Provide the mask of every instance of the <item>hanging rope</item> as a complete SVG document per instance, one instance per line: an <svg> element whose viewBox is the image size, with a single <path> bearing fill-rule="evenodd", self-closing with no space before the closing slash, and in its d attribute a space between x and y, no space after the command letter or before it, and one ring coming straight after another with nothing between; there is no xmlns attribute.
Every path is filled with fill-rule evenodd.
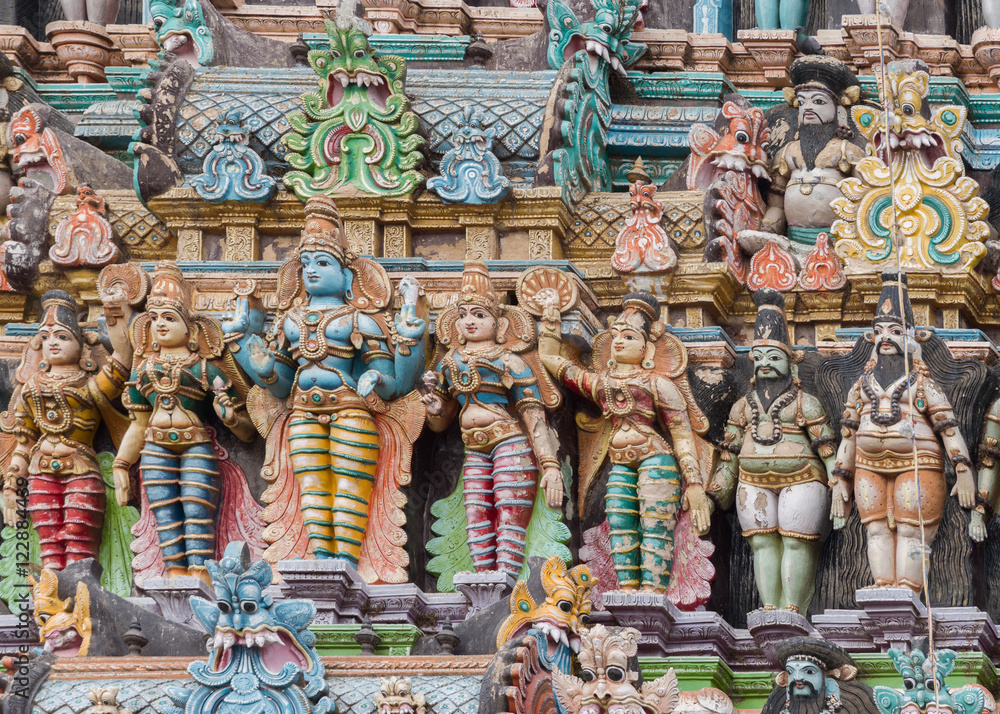
<svg viewBox="0 0 1000 714"><path fill-rule="evenodd" d="M919 528L922 587L927 610L928 656L932 669L936 669L936 653L934 636L933 611L929 595L929 580L928 571L930 548L926 541L926 533L921 504L921 487L918 464L918 454L915 432L913 386L910 382L910 339L915 340L915 334L909 334L905 325L903 282L904 272L901 259L901 253L904 247L898 228L898 214L895 200L896 178L892 168L892 147L889 140L890 134L889 126L891 105L890 94L887 89L886 62L881 22L882 2L876 5L876 20L880 62L880 84L879 93L883 108L886 158L890 176L890 190L892 210L892 226L890 234L894 245L898 278L897 282L899 306L904 329L903 351L904 363L904 378L907 385L908 405L907 414L909 423ZM940 710L940 694L935 675L935 698L938 710ZM907 553L904 557L911 557L913 553Z"/></svg>

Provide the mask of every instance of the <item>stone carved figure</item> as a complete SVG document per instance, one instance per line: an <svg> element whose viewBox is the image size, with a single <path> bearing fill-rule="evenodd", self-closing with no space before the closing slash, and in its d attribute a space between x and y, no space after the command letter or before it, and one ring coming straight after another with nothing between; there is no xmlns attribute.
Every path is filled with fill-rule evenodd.
<svg viewBox="0 0 1000 714"><path fill-rule="evenodd" d="M868 558L876 586L903 586L918 592L923 588L921 527L930 546L943 514L948 494L945 483L945 458L952 463L958 479L952 492L963 508L972 509L976 503L976 485L968 449L951 401L923 358L917 337L930 341L930 335L916 335L905 275L884 272L882 290L872 323L873 332L859 339L855 352L868 351L870 358L847 394L841 425L842 439L830 482L833 500L831 511L835 528L843 528L854 498L868 537ZM829 359L819 369L829 374L843 366ZM965 386L972 389L965 398L972 402L982 386L982 382ZM919 509L916 479L919 483Z"/></svg>
<svg viewBox="0 0 1000 714"><path fill-rule="evenodd" d="M971 514L969 529L970 537L977 542L982 542L987 536L986 524L987 520L986 509L987 505L994 512L1000 511L1000 452L1000 398L991 404L983 425L978 457L978 501Z"/></svg>
<svg viewBox="0 0 1000 714"><path fill-rule="evenodd" d="M114 23L119 12L120 0L60 0L65 20L73 22L84 21L103 26Z"/></svg>
<svg viewBox="0 0 1000 714"><path fill-rule="evenodd" d="M378 714L426 714L426 697L422 694L414 694L412 678L391 676L386 678L380 678L380 691L374 695L375 707Z"/></svg>
<svg viewBox="0 0 1000 714"><path fill-rule="evenodd" d="M785 608L805 614L813 595L821 543L829 528L830 497L827 481L836 456L836 436L820 399L804 392L795 373L782 296L773 290L760 290L753 295L758 308L752 351L754 371L750 392L732 406L718 466L729 481L738 480L736 506L742 530L752 549L756 584L765 609Z"/></svg>
<svg viewBox="0 0 1000 714"><path fill-rule="evenodd" d="M757 23L757 28L763 30L801 30L808 22L810 0L759 0L755 4Z"/></svg>
<svg viewBox="0 0 1000 714"><path fill-rule="evenodd" d="M503 174L501 165L492 150L493 143L499 129L496 125L483 128L484 114L470 104L463 109L450 138L451 147L443 156L440 165L440 175L427 180L427 189L437 192L446 203L461 203L474 205L496 203L502 200L509 193L510 181Z"/></svg>
<svg viewBox="0 0 1000 714"><path fill-rule="evenodd" d="M524 309L502 305L491 283L486 265L478 261L466 261L457 305L442 314L435 329L439 343L447 351L427 378L432 386L421 398L427 410L429 427L442 432L457 415L465 448L463 479L468 542L476 572L499 570L517 577L521 572L537 488L541 486L550 509L562 506L564 490L555 437L546 421L546 411L560 406L560 395L535 354L535 321Z"/></svg>
<svg viewBox="0 0 1000 714"><path fill-rule="evenodd" d="M122 705L118 702L119 687L115 686L105 687L92 686L88 693L88 699L92 705L86 710L86 714L133 714L132 710Z"/></svg>
<svg viewBox="0 0 1000 714"><path fill-rule="evenodd" d="M601 417L590 427L592 443L581 446L580 502L590 498L595 476L607 457L612 464L605 497L612 554L620 588L627 590L667 591L675 561L674 536L681 510L689 512L694 527L701 535L708 531L712 506L706 493L711 465L711 452L700 450L692 420L701 428L704 417L691 398L684 375L688 356L682 343L664 329L657 300L649 293L632 293L623 298L622 311L609 328L595 339L590 368L562 356L560 303L555 295L535 298L545 306L538 350L543 363L556 379L601 408ZM678 566L687 567L686 558L677 558Z"/></svg>
<svg viewBox="0 0 1000 714"><path fill-rule="evenodd" d="M319 77L318 90L303 95L303 112L293 114L288 118L293 131L282 137L289 150L288 160L294 169L284 176L285 185L304 201L315 195L362 194L397 196L411 194L424 180L416 168L424 159L419 149L424 140L417 132L418 118L409 108L409 101L404 93L406 67L403 57L376 54L367 40L372 31L367 23L353 16L353 1L339 4L336 22L327 20L325 24L331 50L311 50L308 56L310 65Z"/></svg>
<svg viewBox="0 0 1000 714"><path fill-rule="evenodd" d="M148 504L143 513L156 519L160 553L169 577L192 575L209 581L205 563L216 554L216 530L222 485L216 452L205 424L209 408L239 439L249 442L255 434L243 401L248 387L231 357L218 322L192 311L191 289L175 263L163 261L157 265L144 312L131 323L130 336L136 352L134 367L123 400L133 418L120 446L113 470L117 502L123 506L130 500L130 467L139 461L142 487Z"/></svg>
<svg viewBox="0 0 1000 714"><path fill-rule="evenodd" d="M237 356L259 387L253 394L255 421L269 443L263 474L271 485L261 499L269 505L264 516L270 525L263 537L270 545L264 557L270 562L305 556L346 559L370 582L405 582L407 559L402 507L407 501L398 489L409 482L412 444L421 432L425 413L413 388L425 360L426 323L415 315L418 286L414 279L402 282L403 306L393 322L385 311L394 294L386 272L375 261L355 256L347 248L336 206L328 197L315 197L306 204L306 221L297 253L283 264L278 275L278 314L264 340L257 333L263 327L263 313L250 307L248 298L240 298L235 315L224 324L242 348Z"/></svg>
<svg viewBox="0 0 1000 714"><path fill-rule="evenodd" d="M778 234L787 234L794 251L803 258L814 250L819 233L828 232L836 216L831 206L831 201L843 197L837 183L852 173L854 163L866 154L859 134L854 130L850 108L860 100L860 84L843 62L832 57L812 55L798 58L791 64L790 75L794 87L783 90L788 105L769 110L767 116L772 138L770 149L772 181L767 194L767 210L763 220L763 230Z"/></svg>
<svg viewBox="0 0 1000 714"><path fill-rule="evenodd" d="M157 43L165 50L194 68L206 66L255 67L291 67L297 66L288 44L280 41L263 38L234 25L215 8L210 0L152 0L149 5L149 13Z"/></svg>
<svg viewBox="0 0 1000 714"><path fill-rule="evenodd" d="M897 258L903 269L931 268L958 271L971 271L987 253L984 242L990 234L987 202L977 196L979 188L975 180L965 175L960 153L967 109L958 105L943 105L931 112L928 99L930 79L927 65L918 60L902 60L889 63L881 93L888 108L889 124L886 128L886 113L867 106L854 106L854 120L869 143L869 154L856 163L857 178L847 178L839 184L843 196L831 204L839 218L831 226L837 252L854 271L866 272Z"/></svg>
<svg viewBox="0 0 1000 714"><path fill-rule="evenodd" d="M563 671L552 671L554 695L562 710L569 714L601 714L621 711L640 712L647 714L671 714L682 712L689 714L732 714L735 710L733 703L723 691L709 687L693 692L680 692L673 667L655 681L642 682L636 655L640 633L634 628L607 627L600 624L581 634L581 646L578 657L582 678Z"/></svg>
<svg viewBox="0 0 1000 714"><path fill-rule="evenodd" d="M721 111L713 125L694 124L689 131L691 154L685 174L685 189L705 192L704 204L707 239L704 259L709 262L723 261L740 284L745 284L749 270L749 257L765 245L759 238L766 207L758 181L770 181L766 149L771 134L763 112L739 95L727 95Z"/></svg>
<svg viewBox="0 0 1000 714"><path fill-rule="evenodd" d="M957 653L948 649L935 650L931 656L921 648L915 648L908 653L891 647L888 653L896 669L903 679L903 690L882 686L875 686L874 695L880 714L899 714L903 711L910 711L921 714L932 711L951 711L957 714L991 714L997 709L995 700L989 689L975 683L956 688L950 687L945 681L955 668Z"/></svg>
<svg viewBox="0 0 1000 714"><path fill-rule="evenodd" d="M125 332L131 310L123 293L106 297L109 308L119 311L124 318L107 328L114 352L104 360L83 333L78 320L78 305L69 294L55 289L44 294L39 332L32 338L14 375L15 387L8 410L0 420L3 430L17 439L4 479L4 522L13 527L18 521L15 491L23 478L28 491L27 510L39 538L42 565L58 571L75 561L98 556L105 513L105 484L92 442L103 419L117 444L125 433L127 422L110 403L122 393L129 377L133 351Z"/></svg>
<svg viewBox="0 0 1000 714"><path fill-rule="evenodd" d="M120 251L114 240L114 232L107 218L107 210L104 199L96 194L90 186L83 184L77 188L77 210L60 222L55 231L54 244L49 251L49 256L55 265L66 268L82 267L87 268L101 268L117 261Z"/></svg>
<svg viewBox="0 0 1000 714"><path fill-rule="evenodd" d="M627 176L630 182L629 191L631 215L615 239L615 251L612 257L612 267L632 285L644 274L662 275L673 270L677 262L677 256L670 244L669 238L660 223L664 205L655 199L656 186L645 171L641 158L637 158L634 166Z"/></svg>
<svg viewBox="0 0 1000 714"><path fill-rule="evenodd" d="M776 656L782 670L776 677L776 686L764 704L760 714L814 714L821 711L830 714L878 714L871 687L857 679L858 669L851 657L842 648L823 639L810 637L794 637L778 645Z"/></svg>
<svg viewBox="0 0 1000 714"><path fill-rule="evenodd" d="M263 159L248 145L249 135L242 125L243 113L238 109L231 109L221 118L215 131L214 146L203 162L203 173L190 179L190 183L204 200L214 203L225 201L265 202L273 197L277 190L277 181L268 175Z"/></svg>
<svg viewBox="0 0 1000 714"><path fill-rule="evenodd" d="M39 637L46 652L58 657L87 657L91 642L93 625L90 614L90 598L87 584L78 582L74 597L60 598L58 594L58 575L50 568L43 568L37 580L31 574L27 578L32 590L33 610L39 630Z"/></svg>
<svg viewBox="0 0 1000 714"><path fill-rule="evenodd" d="M191 606L196 618L210 634L208 659L192 662L187 670L198 685L195 689L171 688L167 691L174 704L163 707L164 714L226 714L236 711L262 712L278 711L288 714L328 714L336 709L333 701L327 696L328 684L324 679L325 667L315 647L316 636L307 629L317 613L315 606L310 600L286 599L276 602L264 591L272 582L272 567L265 561L251 561L247 544L236 541L229 544L223 558L206 562L215 592L215 602L192 596Z"/></svg>

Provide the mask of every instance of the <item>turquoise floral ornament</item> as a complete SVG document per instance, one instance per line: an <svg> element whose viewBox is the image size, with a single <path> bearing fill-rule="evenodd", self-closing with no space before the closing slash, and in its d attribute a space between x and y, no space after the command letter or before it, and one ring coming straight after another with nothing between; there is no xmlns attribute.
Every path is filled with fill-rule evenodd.
<svg viewBox="0 0 1000 714"><path fill-rule="evenodd" d="M243 541L228 544L223 559L207 563L217 599L213 602L197 597L190 598L195 617L210 634L208 660L191 663L187 671L200 686L194 690L170 688L168 693L175 706L163 707L163 714L330 714L336 710L332 700L326 696L328 685L324 679L325 668L315 647L315 636L307 628L316 615L315 604L306 600L286 600L276 603L264 591L272 582L272 567L265 561L249 562L249 550Z"/></svg>
<svg viewBox="0 0 1000 714"><path fill-rule="evenodd" d="M892 647L888 653L903 679L903 689L899 690L883 686L874 687L875 702L882 714L925 714L933 709L940 714L951 712L955 714L981 714L995 711L995 700L986 689L974 683L954 689L945 684L945 678L953 671L957 654L951 650L937 650L932 659L919 649L906 653Z"/></svg>

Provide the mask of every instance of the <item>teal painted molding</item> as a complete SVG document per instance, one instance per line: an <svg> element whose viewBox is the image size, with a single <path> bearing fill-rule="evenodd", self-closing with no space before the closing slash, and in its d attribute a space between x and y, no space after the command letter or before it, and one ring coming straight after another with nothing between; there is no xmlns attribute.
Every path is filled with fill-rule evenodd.
<svg viewBox="0 0 1000 714"><path fill-rule="evenodd" d="M117 95L110 85L106 84L46 83L46 84L36 85L38 94L41 100L54 108L69 114L78 114L82 113L93 104L117 99Z"/></svg>
<svg viewBox="0 0 1000 714"><path fill-rule="evenodd" d="M369 37L369 42L377 54L389 54L401 56L407 61L451 61L460 62L464 60L466 48L472 41L470 36L409 35L377 34ZM303 33L303 39L310 49L329 49L329 39L325 33Z"/></svg>
<svg viewBox="0 0 1000 714"><path fill-rule="evenodd" d="M131 95L143 88L145 85L145 78L152 70L147 67L107 67L105 71L108 83L115 92L124 93Z"/></svg>
<svg viewBox="0 0 1000 714"><path fill-rule="evenodd" d="M640 97L656 99L677 100L721 101L723 95L737 91L730 81L721 73L687 72L656 72L650 73L628 72L628 78Z"/></svg>

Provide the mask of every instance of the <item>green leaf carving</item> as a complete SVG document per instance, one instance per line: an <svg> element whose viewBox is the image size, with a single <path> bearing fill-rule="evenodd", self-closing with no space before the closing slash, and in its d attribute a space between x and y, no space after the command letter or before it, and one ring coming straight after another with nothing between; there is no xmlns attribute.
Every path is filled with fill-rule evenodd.
<svg viewBox="0 0 1000 714"><path fill-rule="evenodd" d="M100 452L97 457L105 484L107 497L107 508L102 533L99 560L103 568L101 586L120 597L130 597L132 587L132 572L131 563L133 555L129 547L133 539L131 528L139 519L139 511L131 506L120 507L115 497L112 464L114 455L107 452Z"/></svg>

